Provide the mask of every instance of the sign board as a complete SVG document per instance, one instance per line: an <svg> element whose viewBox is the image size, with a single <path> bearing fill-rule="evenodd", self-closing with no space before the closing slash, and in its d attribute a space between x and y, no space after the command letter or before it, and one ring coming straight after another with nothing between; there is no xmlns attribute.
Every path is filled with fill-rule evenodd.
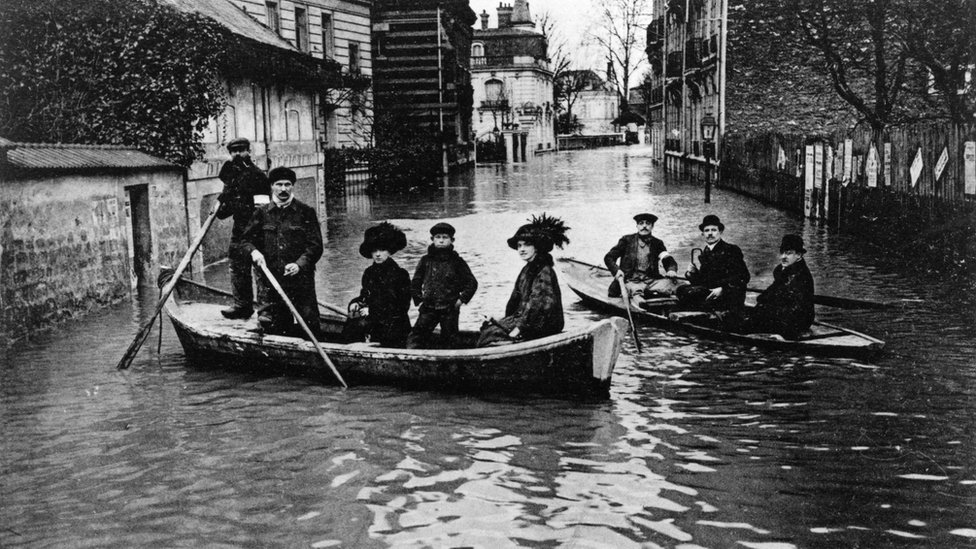
<svg viewBox="0 0 976 549"><path fill-rule="evenodd" d="M965 194L976 194L976 142L970 141L965 142L964 157L964 168Z"/></svg>
<svg viewBox="0 0 976 549"><path fill-rule="evenodd" d="M842 181L845 186L850 183L852 177L853 161L853 147L851 138L844 141L844 150L843 173Z"/></svg>
<svg viewBox="0 0 976 549"><path fill-rule="evenodd" d="M866 163L866 168L865 168L867 179L867 187L877 187L879 160L877 150L873 143L872 143L870 147Z"/></svg>
<svg viewBox="0 0 976 549"><path fill-rule="evenodd" d="M815 216L819 213L821 198L823 194L823 171L824 157L823 159L824 149L823 144L818 143L814 145L814 179L813 184L816 191L815 201L812 207Z"/></svg>
<svg viewBox="0 0 976 549"><path fill-rule="evenodd" d="M834 176L834 151L832 146L828 145L826 149L824 160L825 164L824 169L825 187L822 217L828 220L830 193L830 186L829 182Z"/></svg>
<svg viewBox="0 0 976 549"><path fill-rule="evenodd" d="M892 156L892 148L891 143L884 143L883 167L884 179L884 186L891 186L892 184L891 174Z"/></svg>
<svg viewBox="0 0 976 549"><path fill-rule="evenodd" d="M936 164L934 174L936 183L939 180L947 164L948 160L948 150L945 146Z"/></svg>
<svg viewBox="0 0 976 549"><path fill-rule="evenodd" d="M777 169L781 171L785 169L786 165L787 158L786 157L785 152L781 145L778 146Z"/></svg>
<svg viewBox="0 0 976 549"><path fill-rule="evenodd" d="M921 147L919 147L910 168L911 184L913 188L916 186L923 167L922 152Z"/></svg>
<svg viewBox="0 0 976 549"><path fill-rule="evenodd" d="M812 196L814 185L814 147L808 144L805 148L805 154L804 171L805 175L804 198L804 214L807 218L811 215L812 207Z"/></svg>

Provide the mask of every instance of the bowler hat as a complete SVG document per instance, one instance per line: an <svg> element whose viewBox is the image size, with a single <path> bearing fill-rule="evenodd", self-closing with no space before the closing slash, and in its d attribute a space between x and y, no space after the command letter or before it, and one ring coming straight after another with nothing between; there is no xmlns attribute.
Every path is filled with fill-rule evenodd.
<svg viewBox="0 0 976 549"><path fill-rule="evenodd" d="M780 246L780 252L793 251L801 254L806 253L802 239L799 235L793 234L787 234L782 238L782 242Z"/></svg>
<svg viewBox="0 0 976 549"><path fill-rule="evenodd" d="M724 231L724 224L720 220L718 216L711 214L704 216L702 223L699 226L699 230L703 231L706 226L717 226L720 231Z"/></svg>
<svg viewBox="0 0 976 549"><path fill-rule="evenodd" d="M430 228L430 233L432 236L440 234L446 234L453 238L455 234L455 228L451 225L447 223L443 222L439 222Z"/></svg>
<svg viewBox="0 0 976 549"><path fill-rule="evenodd" d="M364 240L359 249L359 253L366 258L370 258L373 251L378 250L384 250L392 254L402 249L406 246L406 238L404 232L388 222L383 222L373 227L368 228L364 233Z"/></svg>
<svg viewBox="0 0 976 549"><path fill-rule="evenodd" d="M226 146L228 151L232 152L238 150L250 150L250 143L248 139L243 137L238 137L228 142Z"/></svg>
<svg viewBox="0 0 976 549"><path fill-rule="evenodd" d="M277 167L268 172L268 179L271 184L281 180L287 180L294 184L297 180L295 172L289 168L285 167Z"/></svg>
<svg viewBox="0 0 976 549"><path fill-rule="evenodd" d="M648 221L653 224L657 222L658 217L650 213L643 212L645 213L640 213L634 216L634 222Z"/></svg>

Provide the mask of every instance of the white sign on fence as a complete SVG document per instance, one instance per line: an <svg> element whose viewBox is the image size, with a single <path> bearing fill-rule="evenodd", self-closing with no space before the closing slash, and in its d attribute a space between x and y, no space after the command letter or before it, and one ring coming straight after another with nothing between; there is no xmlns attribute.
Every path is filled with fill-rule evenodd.
<svg viewBox="0 0 976 549"><path fill-rule="evenodd" d="M884 155L883 159L884 173L884 186L889 186L892 184L891 173L892 157L891 159L892 151L891 143L884 143Z"/></svg>
<svg viewBox="0 0 976 549"><path fill-rule="evenodd" d="M939 180L947 164L948 160L948 150L945 146L936 164L934 174L936 183Z"/></svg>
<svg viewBox="0 0 976 549"><path fill-rule="evenodd" d="M850 183L852 174L853 164L853 148L851 139L846 139L844 142L844 151L843 174L842 182L844 186Z"/></svg>
<svg viewBox="0 0 976 549"><path fill-rule="evenodd" d="M808 144L805 148L805 155L804 170L805 176L804 199L804 215L810 218L812 207L812 194L814 186L814 147Z"/></svg>
<svg viewBox="0 0 976 549"><path fill-rule="evenodd" d="M911 183L913 188L916 186L923 167L922 152L921 147L919 147L910 168Z"/></svg>
<svg viewBox="0 0 976 549"><path fill-rule="evenodd" d="M824 176L826 181L824 186L826 190L825 193L823 207L822 218L828 219L829 210L830 188L829 181L833 178L834 168L834 151L832 146L828 145L826 149L825 156Z"/></svg>
<svg viewBox="0 0 976 549"><path fill-rule="evenodd" d="M976 194L976 142L970 141L965 142L964 157L964 168L965 194Z"/></svg>
<svg viewBox="0 0 976 549"><path fill-rule="evenodd" d="M879 160L877 150L873 143L872 143L870 147L866 163L867 187L877 187L877 180Z"/></svg>
<svg viewBox="0 0 976 549"><path fill-rule="evenodd" d="M787 160L784 150L781 145L778 145L777 170L781 171L785 169Z"/></svg>

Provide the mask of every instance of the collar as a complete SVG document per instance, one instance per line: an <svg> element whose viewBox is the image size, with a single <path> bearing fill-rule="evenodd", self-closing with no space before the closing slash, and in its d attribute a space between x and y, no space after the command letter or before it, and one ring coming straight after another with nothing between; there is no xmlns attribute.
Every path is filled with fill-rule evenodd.
<svg viewBox="0 0 976 549"><path fill-rule="evenodd" d="M272 193L271 197L273 202L276 207L283 209L287 208L293 203L294 199L294 194L292 194L286 202L280 202L274 194Z"/></svg>

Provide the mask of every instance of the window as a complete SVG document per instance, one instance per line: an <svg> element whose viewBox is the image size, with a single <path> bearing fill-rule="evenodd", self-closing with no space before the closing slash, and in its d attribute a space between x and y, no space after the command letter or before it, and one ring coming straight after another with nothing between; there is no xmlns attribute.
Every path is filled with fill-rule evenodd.
<svg viewBox="0 0 976 549"><path fill-rule="evenodd" d="M267 26L276 33L280 33L280 21L278 7L278 2L265 2L267 23Z"/></svg>
<svg viewBox="0 0 976 549"><path fill-rule="evenodd" d="M504 91L503 84L500 80L492 79L485 82L486 101L494 103L502 101L504 98Z"/></svg>
<svg viewBox="0 0 976 549"><path fill-rule="evenodd" d="M303 52L309 52L309 47L308 24L307 12L305 8L297 7L295 9L295 22L296 44L297 48Z"/></svg>
<svg viewBox="0 0 976 549"><path fill-rule="evenodd" d="M471 57L484 57L484 45L477 43L472 45L472 50Z"/></svg>
<svg viewBox="0 0 976 549"><path fill-rule="evenodd" d="M331 14L323 13L321 17L322 38L323 50L323 55L327 58L334 59L335 55L334 46L334 37L333 20Z"/></svg>
<svg viewBox="0 0 976 549"><path fill-rule="evenodd" d="M359 44L350 42L348 45L349 63L349 74L358 74L360 71L360 61Z"/></svg>

